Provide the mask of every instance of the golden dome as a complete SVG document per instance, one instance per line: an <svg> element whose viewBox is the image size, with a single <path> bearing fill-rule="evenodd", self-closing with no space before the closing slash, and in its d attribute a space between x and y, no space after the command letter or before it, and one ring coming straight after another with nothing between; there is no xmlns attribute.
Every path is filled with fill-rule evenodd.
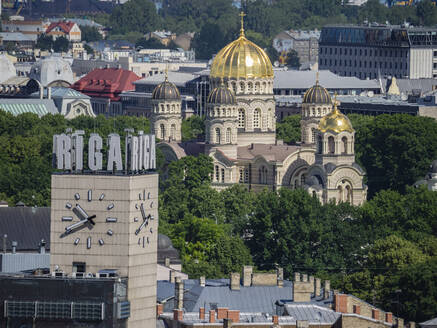
<svg viewBox="0 0 437 328"><path fill-rule="evenodd" d="M238 39L230 43L220 50L214 59L211 68L210 78L237 79L246 78L273 78L273 68L269 58L265 51L249 40L245 37L243 25L243 18L244 14L242 12L241 17L241 26L240 35Z"/></svg>
<svg viewBox="0 0 437 328"><path fill-rule="evenodd" d="M345 131L350 132L354 131L351 123L347 117L339 111L337 107L337 102L335 98L333 110L321 119L318 129L323 132L332 131L338 133Z"/></svg>

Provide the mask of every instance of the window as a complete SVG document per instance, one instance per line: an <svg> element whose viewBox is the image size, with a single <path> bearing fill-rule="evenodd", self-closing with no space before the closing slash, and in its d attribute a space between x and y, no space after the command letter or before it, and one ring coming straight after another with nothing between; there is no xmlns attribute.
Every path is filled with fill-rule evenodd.
<svg viewBox="0 0 437 328"><path fill-rule="evenodd" d="M306 178L306 174L303 173L300 178L300 185L303 186L305 185Z"/></svg>
<svg viewBox="0 0 437 328"><path fill-rule="evenodd" d="M344 137L342 139L342 152L343 154L347 154L348 152L347 148L348 144L347 139L348 138Z"/></svg>
<svg viewBox="0 0 437 328"><path fill-rule="evenodd" d="M176 128L175 124L173 124L171 125L170 134L171 140L175 140L176 138Z"/></svg>
<svg viewBox="0 0 437 328"><path fill-rule="evenodd" d="M335 144L334 137L330 136L328 139L328 146L329 152L330 154L334 154L335 152Z"/></svg>
<svg viewBox="0 0 437 328"><path fill-rule="evenodd" d="M160 124L160 132L159 130L160 139L164 140L165 138L165 129L164 124Z"/></svg>
<svg viewBox="0 0 437 328"><path fill-rule="evenodd" d="M238 112L238 127L241 128L245 128L245 113L244 109L239 109Z"/></svg>
<svg viewBox="0 0 437 328"><path fill-rule="evenodd" d="M253 127L256 128L260 128L260 109L255 109L254 113L253 122Z"/></svg>
<svg viewBox="0 0 437 328"><path fill-rule="evenodd" d="M221 182L224 183L225 181L225 170L223 167L221 170Z"/></svg>
<svg viewBox="0 0 437 328"><path fill-rule="evenodd" d="M231 128L227 128L226 133L226 143L229 143L227 144L231 143Z"/></svg>
<svg viewBox="0 0 437 328"><path fill-rule="evenodd" d="M86 272L86 263L84 262L73 262L72 265L73 268L72 269L73 272L77 272L82 273Z"/></svg>
<svg viewBox="0 0 437 328"><path fill-rule="evenodd" d="M266 167L262 166L263 167L259 168L259 184L267 184L267 176L268 172Z"/></svg>
<svg viewBox="0 0 437 328"><path fill-rule="evenodd" d="M219 168L217 164L215 167L215 181L218 182L219 180Z"/></svg>
<svg viewBox="0 0 437 328"><path fill-rule="evenodd" d="M215 131L215 143L220 144L221 135L220 130L220 128L216 128Z"/></svg>
<svg viewBox="0 0 437 328"><path fill-rule="evenodd" d="M239 183L243 183L244 181L244 170L245 169L241 168L239 170Z"/></svg>
<svg viewBox="0 0 437 328"><path fill-rule="evenodd" d="M311 143L315 143L317 131L315 128L312 128L311 131L312 135L310 136L312 136L311 141Z"/></svg>

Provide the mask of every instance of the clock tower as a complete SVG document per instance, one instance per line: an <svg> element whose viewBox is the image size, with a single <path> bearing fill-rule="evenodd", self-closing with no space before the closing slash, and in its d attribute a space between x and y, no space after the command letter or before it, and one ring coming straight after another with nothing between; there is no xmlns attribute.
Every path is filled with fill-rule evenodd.
<svg viewBox="0 0 437 328"><path fill-rule="evenodd" d="M115 145L108 145L108 168L113 165L112 170L102 170L102 154L91 136L89 144L88 159L92 170L76 170L74 160L84 157L76 152L82 147L75 148L74 135L59 135L54 138L54 153L57 163L57 169L65 169L51 176L51 271L73 277L98 278L103 279L109 274L128 278L127 297L130 303L130 314L127 327L156 327L156 279L158 223L158 174L154 172L154 136L140 134L138 137L128 136L126 140L126 163L127 170L123 170L121 156L116 156L120 146L119 137L112 134L108 140L115 137Z"/></svg>

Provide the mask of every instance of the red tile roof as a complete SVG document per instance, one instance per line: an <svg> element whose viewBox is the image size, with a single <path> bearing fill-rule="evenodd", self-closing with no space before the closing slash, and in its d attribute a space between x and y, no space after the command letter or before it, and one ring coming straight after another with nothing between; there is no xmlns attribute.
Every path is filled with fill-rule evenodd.
<svg viewBox="0 0 437 328"><path fill-rule="evenodd" d="M113 101L117 101L120 100L120 93L124 91L131 91L135 89L133 83L141 78L131 71L114 68L105 68L103 69L96 69L92 71L80 80L73 84L72 88L85 94L91 97L109 98Z"/></svg>
<svg viewBox="0 0 437 328"><path fill-rule="evenodd" d="M58 27L65 33L69 33L75 24L74 22L64 21L60 21L58 22L54 22L50 24L46 31L46 33L48 33L50 32L57 27Z"/></svg>

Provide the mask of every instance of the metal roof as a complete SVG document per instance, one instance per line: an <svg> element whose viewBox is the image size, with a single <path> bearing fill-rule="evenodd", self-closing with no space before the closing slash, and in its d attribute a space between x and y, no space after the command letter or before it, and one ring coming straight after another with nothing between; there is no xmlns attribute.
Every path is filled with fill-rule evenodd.
<svg viewBox="0 0 437 328"><path fill-rule="evenodd" d="M427 321L420 323L420 326L423 327L430 328L437 327L437 317L432 319L431 319Z"/></svg>
<svg viewBox="0 0 437 328"><path fill-rule="evenodd" d="M198 75L189 73L185 73L169 71L168 74L168 81L173 82L176 86L181 87L179 86L184 86L189 82L193 80L198 77ZM157 85L165 81L165 74L156 74L136 81L135 80L134 84L138 84Z"/></svg>
<svg viewBox="0 0 437 328"><path fill-rule="evenodd" d="M330 309L318 305L310 304L286 304L285 307L287 314L292 317L296 320L305 320L311 323L327 324L331 324L335 323L340 316L340 314Z"/></svg>
<svg viewBox="0 0 437 328"><path fill-rule="evenodd" d="M33 253L17 253L15 254L9 253L5 254L0 254L0 272L9 273L16 273L27 270L33 270L43 268L50 268L50 254L46 253L45 254Z"/></svg>
<svg viewBox="0 0 437 328"><path fill-rule="evenodd" d="M1 109L14 115L17 115L25 113L32 113L36 114L41 117L47 114L59 114L59 113L52 99L19 99L15 98L13 99L0 99L0 109Z"/></svg>
<svg viewBox="0 0 437 328"><path fill-rule="evenodd" d="M26 42L24 41L36 42L37 40L37 35L29 34L24 34L20 32L0 32L0 36L3 40L3 42L13 41Z"/></svg>
<svg viewBox="0 0 437 328"><path fill-rule="evenodd" d="M46 243L46 249L50 249L50 208L46 207L0 207L0 238L3 238L3 234L7 234L7 249L10 250L12 241L17 241L17 251L34 251L39 250L39 244L42 239L44 239Z"/></svg>
<svg viewBox="0 0 437 328"><path fill-rule="evenodd" d="M316 78L317 71L279 70L275 70L274 75L274 89L308 89L315 85L317 77ZM335 74L327 70L321 70L319 73L319 84L328 89L381 89L378 80L362 80L355 77L343 77Z"/></svg>

